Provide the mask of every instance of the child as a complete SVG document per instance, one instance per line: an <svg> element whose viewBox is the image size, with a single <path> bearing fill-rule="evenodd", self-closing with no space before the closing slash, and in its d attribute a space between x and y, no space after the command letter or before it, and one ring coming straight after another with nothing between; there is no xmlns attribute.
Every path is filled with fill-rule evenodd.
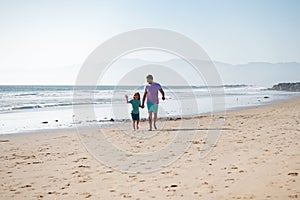
<svg viewBox="0 0 300 200"><path fill-rule="evenodd" d="M131 103L132 105L132 110L131 114L133 122L133 128L134 130L139 129L139 119L140 121L139 112L139 107L141 107L140 95L137 91L136 93L134 93L133 97L134 98L129 101L128 102L128 97L129 96L125 95L126 101L127 103Z"/></svg>

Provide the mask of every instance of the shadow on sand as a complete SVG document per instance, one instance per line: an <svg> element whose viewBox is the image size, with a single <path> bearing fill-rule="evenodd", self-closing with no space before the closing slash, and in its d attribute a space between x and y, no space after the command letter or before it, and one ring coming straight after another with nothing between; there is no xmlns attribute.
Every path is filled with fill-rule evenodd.
<svg viewBox="0 0 300 200"><path fill-rule="evenodd" d="M233 130L235 129L225 128L173 128L169 129L158 129L158 131L201 131L214 130L225 131L229 130Z"/></svg>

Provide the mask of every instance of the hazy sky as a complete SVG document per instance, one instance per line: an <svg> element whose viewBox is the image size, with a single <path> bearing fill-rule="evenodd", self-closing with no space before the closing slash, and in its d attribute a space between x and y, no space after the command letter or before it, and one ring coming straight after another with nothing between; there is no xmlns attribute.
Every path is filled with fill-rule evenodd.
<svg viewBox="0 0 300 200"><path fill-rule="evenodd" d="M92 51L104 41L117 34L134 29L147 27L164 28L173 30L186 35L201 45L213 60L234 64L260 61L271 62L300 62L300 1L296 0L218 0L164 0L160 1L148 0L83 0L79 1L73 0L68 1L58 0L9 0L0 0L0 84L45 83L55 83L55 80L64 80L64 76L68 75L68 80L56 82L70 84L75 78L78 68Z"/></svg>

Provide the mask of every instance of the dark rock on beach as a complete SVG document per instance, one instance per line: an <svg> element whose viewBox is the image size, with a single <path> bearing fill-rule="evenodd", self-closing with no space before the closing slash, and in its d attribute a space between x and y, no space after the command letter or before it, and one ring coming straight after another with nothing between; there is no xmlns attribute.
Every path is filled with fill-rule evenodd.
<svg viewBox="0 0 300 200"><path fill-rule="evenodd" d="M270 88L270 90L288 91L296 92L300 92L300 82L295 82L297 83L280 83L272 86L274 87Z"/></svg>

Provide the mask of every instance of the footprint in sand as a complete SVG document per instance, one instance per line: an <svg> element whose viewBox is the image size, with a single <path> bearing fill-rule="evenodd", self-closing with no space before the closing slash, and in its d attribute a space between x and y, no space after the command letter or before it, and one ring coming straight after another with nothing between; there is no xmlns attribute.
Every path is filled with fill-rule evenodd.
<svg viewBox="0 0 300 200"><path fill-rule="evenodd" d="M121 193L120 196L122 196L124 198L131 198L132 196L128 193Z"/></svg>
<svg viewBox="0 0 300 200"><path fill-rule="evenodd" d="M82 193L80 194L85 196L85 198L90 198L92 195L90 193L86 192L84 193Z"/></svg>
<svg viewBox="0 0 300 200"><path fill-rule="evenodd" d="M296 172L291 172L289 173L288 174L288 175L293 176L297 176L299 174Z"/></svg>
<svg viewBox="0 0 300 200"><path fill-rule="evenodd" d="M70 183L66 184L65 186L61 187L61 189L65 189L69 187L70 185Z"/></svg>
<svg viewBox="0 0 300 200"><path fill-rule="evenodd" d="M27 188L32 187L32 186L28 184L26 185L19 187L21 188Z"/></svg>
<svg viewBox="0 0 300 200"><path fill-rule="evenodd" d="M80 165L77 167L82 168L90 168L90 166L84 165Z"/></svg>
<svg viewBox="0 0 300 200"><path fill-rule="evenodd" d="M298 194L294 194L292 195L288 195L289 198L296 198L300 197L300 196L296 195Z"/></svg>
<svg viewBox="0 0 300 200"><path fill-rule="evenodd" d="M231 178L230 179L226 179L223 181L234 181L236 179Z"/></svg>
<svg viewBox="0 0 300 200"><path fill-rule="evenodd" d="M84 157L80 158L76 159L78 160L72 161L76 163L80 161L81 160L86 160L87 158L88 157Z"/></svg>

